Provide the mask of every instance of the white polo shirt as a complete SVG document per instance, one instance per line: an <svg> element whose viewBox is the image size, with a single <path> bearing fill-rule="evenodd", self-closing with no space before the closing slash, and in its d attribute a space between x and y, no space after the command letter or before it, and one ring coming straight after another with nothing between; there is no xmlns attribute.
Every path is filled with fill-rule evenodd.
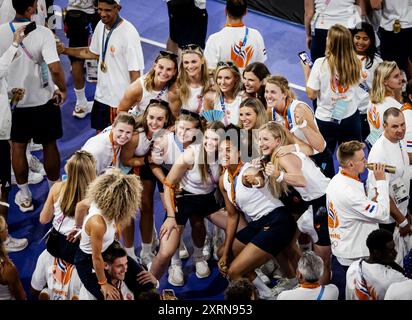
<svg viewBox="0 0 412 320"><path fill-rule="evenodd" d="M278 296L277 300L338 300L339 292L338 288L333 284L329 284L324 286L324 291L321 295L321 286L315 288L311 288L299 287L295 289L291 290L282 291Z"/></svg>
<svg viewBox="0 0 412 320"><path fill-rule="evenodd" d="M109 31L100 20L96 27L89 49L94 54L99 55L98 79L96 87L95 100L112 107L117 107L127 88L131 82L130 78L129 71L140 71L142 76L144 68L144 62L139 33L133 25L128 21L123 18L123 22L118 25L111 34L105 58L105 62L107 66L107 72L102 72L100 68L100 64L102 60L103 36L103 32L105 32L105 42Z"/></svg>
<svg viewBox="0 0 412 320"><path fill-rule="evenodd" d="M357 23L361 22L361 17L355 6L355 0L334 0L330 1L320 0L314 0L315 12L314 18L315 28L320 29L327 29L331 28L334 24L340 24L348 28L354 28Z"/></svg>
<svg viewBox="0 0 412 320"><path fill-rule="evenodd" d="M393 24L395 19L400 20L402 30L403 29L408 28L412 28L412 0L392 0L388 1L383 1L382 16L380 23L380 26L384 29L388 31L393 31Z"/></svg>

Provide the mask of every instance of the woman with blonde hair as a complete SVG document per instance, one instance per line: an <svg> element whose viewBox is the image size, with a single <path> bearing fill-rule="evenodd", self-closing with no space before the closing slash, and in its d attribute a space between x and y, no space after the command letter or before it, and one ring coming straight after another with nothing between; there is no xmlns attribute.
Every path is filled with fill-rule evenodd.
<svg viewBox="0 0 412 320"><path fill-rule="evenodd" d="M204 107L205 110L222 110L224 114L222 121L226 126L230 123L237 125L239 118L239 106L243 98L241 75L236 65L232 62L228 61L229 62L218 62L214 77L214 81L215 85L214 90L207 92L205 96Z"/></svg>
<svg viewBox="0 0 412 320"><path fill-rule="evenodd" d="M201 47L195 44L190 44L182 47L178 78L177 76L178 95L180 99L181 109L186 109L199 114L203 110L203 102L205 93L209 91L211 86L207 64Z"/></svg>
<svg viewBox="0 0 412 320"><path fill-rule="evenodd" d="M304 102L297 99L294 91L290 88L288 80L284 77L280 75L271 75L265 79L265 98L267 101L267 112L270 119L280 124L290 131L299 143L283 147L279 149L280 154L285 154L289 152L300 151L299 145L305 144L313 150L308 154L328 177L333 177L334 173L333 158L331 152L327 149L325 140L319 130L315 116L311 108Z"/></svg>
<svg viewBox="0 0 412 320"><path fill-rule="evenodd" d="M401 72L395 61L384 61L375 69L374 76L370 93L370 102L367 108L367 116L370 128L370 134L367 139L367 142L371 145L373 145L379 137L383 131L383 115L386 110L393 107L401 109L402 105L399 101L402 101L401 96L402 84L403 86Z"/></svg>
<svg viewBox="0 0 412 320"><path fill-rule="evenodd" d="M147 73L130 84L126 90L117 108L118 112L131 110L136 115L143 113L152 98L169 102L174 115L177 116L179 110L178 95L176 89L176 82L178 71L178 56L172 52L166 51L160 51L158 55L155 59L152 68Z"/></svg>
<svg viewBox="0 0 412 320"><path fill-rule="evenodd" d="M102 254L115 240L115 236L118 226L122 227L129 224L135 218L136 212L141 204L142 185L139 178L134 175L125 175L118 169L109 169L106 173L95 179L89 186L87 193L87 199L91 204L88 213L83 222L80 244L75 257L75 263L78 274L83 284L87 290L99 300L110 299L120 299L118 289L111 285L107 280L104 269L104 263ZM132 258L128 257L128 268L125 281L129 289L132 291L136 290L137 281L135 276L142 270Z"/></svg>
<svg viewBox="0 0 412 320"><path fill-rule="evenodd" d="M259 130L259 145L262 155L271 157L271 161L265 165L264 169L269 178L269 185L274 196L281 199L292 213L302 215L306 210L310 209L313 222L309 224L316 227L311 235L313 239L315 252L323 258L325 265L325 271L321 279L322 284L330 282L331 258L330 238L328 230L326 210L322 210L326 208L326 189L329 183L330 179L326 177L310 158L298 151L294 151L279 158L276 152L280 147L289 145L291 141L287 134L286 130L282 125L271 122L262 126ZM301 199L298 207L295 200L290 197L295 198L296 193ZM289 188L289 186L293 187L295 194Z"/></svg>
<svg viewBox="0 0 412 320"><path fill-rule="evenodd" d="M359 83L361 79L361 63L355 52L351 32L342 25L336 24L329 29L328 33L325 57L316 60L311 70L308 64L302 64L306 82L306 91L309 98L313 100L317 98L317 107L315 115L320 132L327 142L327 147L333 155L336 145L346 141L361 139L361 123L359 112L357 108L360 101L357 90L359 90Z"/></svg>
<svg viewBox="0 0 412 320"><path fill-rule="evenodd" d="M4 217L0 215L0 300L26 300L26 294L21 283L18 272L16 267L10 259L7 253L4 243L8 237L8 226L6 221Z"/></svg>

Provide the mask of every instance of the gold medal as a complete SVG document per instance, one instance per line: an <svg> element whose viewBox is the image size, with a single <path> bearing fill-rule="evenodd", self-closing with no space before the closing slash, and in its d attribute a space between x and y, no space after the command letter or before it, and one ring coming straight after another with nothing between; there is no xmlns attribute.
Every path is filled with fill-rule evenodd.
<svg viewBox="0 0 412 320"><path fill-rule="evenodd" d="M101 61L100 68L103 73L106 73L107 71L107 66L105 62L103 61Z"/></svg>
<svg viewBox="0 0 412 320"><path fill-rule="evenodd" d="M401 24L399 19L395 19L394 23L393 24L393 32L395 33L399 33L401 30Z"/></svg>

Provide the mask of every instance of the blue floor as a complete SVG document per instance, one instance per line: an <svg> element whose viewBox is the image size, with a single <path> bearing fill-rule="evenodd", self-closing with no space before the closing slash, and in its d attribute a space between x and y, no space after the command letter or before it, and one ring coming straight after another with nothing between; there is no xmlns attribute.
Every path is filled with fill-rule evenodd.
<svg viewBox="0 0 412 320"><path fill-rule="evenodd" d="M249 12L245 20L248 26L259 29L265 40L268 56L267 64L272 74L284 74L291 82L304 87L304 81L297 53L305 49L305 33L303 27L295 25L259 14ZM35 208L35 212L21 213L14 204L15 186L10 194L9 229L12 235L16 237L25 237L29 239L29 246L22 252L10 254L18 269L26 292L29 292L31 275L34 270L38 256L45 247L43 237L49 226L43 226L39 224L38 219L42 206L47 196L48 189L46 179L40 184L31 187ZM133 23L143 38L152 40L165 44L168 37L168 16L165 2L161 0L122 0L122 16ZM74 151L81 147L88 138L93 135L94 131L90 129L90 116L80 120L72 117L75 100L69 62L66 56L61 57L65 72L68 89L68 98L62 109L64 136L58 142L63 167L66 161ZM190 259L184 262L185 286L180 288L175 288L167 283L165 276L161 281L161 288L173 288L180 299L222 299L227 281L219 275L214 261L209 262L213 273L206 279L198 280L193 272L193 265ZM208 34L218 31L225 23L224 6L221 2L209 0L207 6L209 17ZM142 44L144 54L146 71L149 69L160 47L144 42ZM163 217L163 210L159 195L156 192L155 205L156 226L159 230ZM93 100L94 90L94 84L87 84L86 92L89 100ZM295 90L300 99L307 101L306 95L301 91ZM333 275L337 284L342 277L337 270ZM62 5L68 2L61 0L55 0L55 4ZM60 30L56 32L63 41L65 37ZM136 239L136 248L140 249L140 239ZM186 240L190 243L188 230L185 231ZM42 152L34 152L38 157L42 159ZM135 235L139 235L137 227Z"/></svg>

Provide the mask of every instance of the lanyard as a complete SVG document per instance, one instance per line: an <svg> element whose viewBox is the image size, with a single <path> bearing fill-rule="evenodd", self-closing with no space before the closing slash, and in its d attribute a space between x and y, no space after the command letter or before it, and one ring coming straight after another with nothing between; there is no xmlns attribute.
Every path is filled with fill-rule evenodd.
<svg viewBox="0 0 412 320"><path fill-rule="evenodd" d="M199 95L198 98L198 104L196 112L199 113L200 113L201 109L202 111L203 101L203 95Z"/></svg>
<svg viewBox="0 0 412 320"><path fill-rule="evenodd" d="M23 50L26 54L32 61L36 63L33 57L29 51L27 49L21 41L20 45ZM16 22L26 22L30 21L30 20L22 18L15 18ZM13 33L17 32L16 31L12 23L13 22L9 22L9 25Z"/></svg>
<svg viewBox="0 0 412 320"><path fill-rule="evenodd" d="M237 208L238 206L235 200L235 191L237 183L237 179L241 169L243 165L243 163L241 160L237 165L237 166L233 174L232 174L228 168L227 167L228 176L228 180L231 185L231 198L233 203Z"/></svg>
<svg viewBox="0 0 412 320"><path fill-rule="evenodd" d="M226 108L224 100L224 96L222 95L221 94L220 99L221 108L224 114L224 124L227 125L228 125L228 121L226 112Z"/></svg>
<svg viewBox="0 0 412 320"><path fill-rule="evenodd" d="M182 153L184 152L184 148L182 143L176 138L176 133L174 133L174 139L175 143L179 149Z"/></svg>
<svg viewBox="0 0 412 320"><path fill-rule="evenodd" d="M117 152L119 148L116 148L113 137L113 133L114 132L110 131L109 137L112 148L113 154L112 164L110 165L115 166L116 166L117 160Z"/></svg>
<svg viewBox="0 0 412 320"><path fill-rule="evenodd" d="M104 26L103 34L102 45L103 45L102 50L102 60L104 63L107 50L109 40L114 30L120 22L121 20L119 15L118 15L114 24L110 30L105 41L105 28Z"/></svg>
<svg viewBox="0 0 412 320"><path fill-rule="evenodd" d="M400 141L398 143L400 148L402 159L402 161L405 167L405 162L404 158L402 145Z"/></svg>
<svg viewBox="0 0 412 320"><path fill-rule="evenodd" d="M163 87L158 94L157 93L156 99L160 99L163 94L165 93L168 88L168 85L167 84L164 86Z"/></svg>
<svg viewBox="0 0 412 320"><path fill-rule="evenodd" d="M285 103L285 108L283 114L284 121L285 123L285 127L289 130L293 127L293 123L291 118L291 114L289 106L290 105L288 99L289 98L286 98Z"/></svg>

